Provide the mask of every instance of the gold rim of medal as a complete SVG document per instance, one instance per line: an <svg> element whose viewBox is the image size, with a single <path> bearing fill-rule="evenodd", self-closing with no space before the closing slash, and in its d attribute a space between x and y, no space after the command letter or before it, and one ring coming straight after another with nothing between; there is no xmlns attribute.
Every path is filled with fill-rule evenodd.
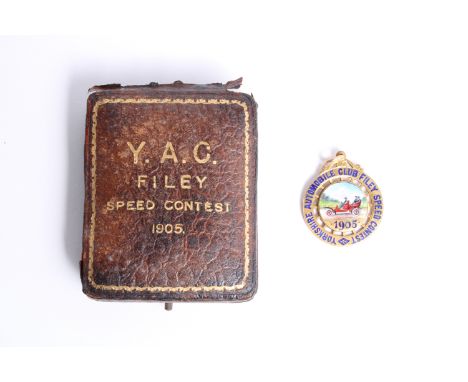
<svg viewBox="0 0 468 382"><path fill-rule="evenodd" d="M308 227L318 238L327 243L338 247L351 245L362 241L372 235L381 221L383 213L383 201L381 192L375 181L358 165L348 160L344 152L339 151L334 158L324 164L319 175L315 177L307 184L303 197L303 217Z"/></svg>

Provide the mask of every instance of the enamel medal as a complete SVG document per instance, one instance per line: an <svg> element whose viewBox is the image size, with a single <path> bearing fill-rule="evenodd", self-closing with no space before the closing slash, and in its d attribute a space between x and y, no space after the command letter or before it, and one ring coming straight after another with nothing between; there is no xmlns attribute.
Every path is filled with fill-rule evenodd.
<svg viewBox="0 0 468 382"><path fill-rule="evenodd" d="M335 246L345 246L357 243L365 239L371 235L380 223L383 212L383 202L380 190L372 178L365 173L361 167L348 160L344 152L339 151L334 159L327 161L322 168L319 175L308 184L303 195L303 217L310 230L321 240Z"/></svg>

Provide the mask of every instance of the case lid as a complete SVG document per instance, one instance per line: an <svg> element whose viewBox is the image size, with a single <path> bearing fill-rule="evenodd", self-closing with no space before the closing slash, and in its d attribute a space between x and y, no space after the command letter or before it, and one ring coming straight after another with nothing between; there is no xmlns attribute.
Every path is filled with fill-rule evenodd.
<svg viewBox="0 0 468 382"><path fill-rule="evenodd" d="M82 265L83 291L93 298L111 299L189 301L248 300L255 294L257 284L256 257L256 160L257 156L256 105L252 97L229 89L240 87L240 79L226 84L188 85L178 81L169 85L128 86L110 85L92 87L88 100L85 152L85 177L86 189Z"/></svg>

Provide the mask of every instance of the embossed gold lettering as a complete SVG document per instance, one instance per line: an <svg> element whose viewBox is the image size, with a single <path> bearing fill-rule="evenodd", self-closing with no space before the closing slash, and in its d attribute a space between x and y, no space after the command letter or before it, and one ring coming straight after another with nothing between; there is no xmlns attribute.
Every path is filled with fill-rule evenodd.
<svg viewBox="0 0 468 382"><path fill-rule="evenodd" d="M133 163L136 164L138 163L139 154L145 145L146 141L142 141L139 145L137 149L136 150L131 142L127 142L127 144L131 151L133 155Z"/></svg>
<svg viewBox="0 0 468 382"><path fill-rule="evenodd" d="M178 163L178 160L173 146L171 142L169 140L166 144L165 149L160 161L161 164L165 162L166 160L171 159L175 162L173 163Z"/></svg>
<svg viewBox="0 0 468 382"><path fill-rule="evenodd" d="M193 152L194 158L197 163L202 163L200 164L207 163L209 160L211 155L210 154L210 144L204 141L199 141L194 148ZM206 154L204 158L200 158L199 154L199 150L201 146L205 146L206 150Z"/></svg>

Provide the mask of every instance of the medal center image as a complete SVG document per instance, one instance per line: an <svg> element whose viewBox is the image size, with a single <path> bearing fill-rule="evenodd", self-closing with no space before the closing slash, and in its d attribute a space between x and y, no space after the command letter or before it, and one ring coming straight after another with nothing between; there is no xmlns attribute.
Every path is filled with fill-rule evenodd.
<svg viewBox="0 0 468 382"><path fill-rule="evenodd" d="M353 230L357 232L363 227L367 220L369 212L369 199L367 193L354 184L346 182L339 182L326 187L322 192L320 196L318 205L320 218L322 219L326 226L330 228L334 233L340 232L344 235L352 234Z"/></svg>

